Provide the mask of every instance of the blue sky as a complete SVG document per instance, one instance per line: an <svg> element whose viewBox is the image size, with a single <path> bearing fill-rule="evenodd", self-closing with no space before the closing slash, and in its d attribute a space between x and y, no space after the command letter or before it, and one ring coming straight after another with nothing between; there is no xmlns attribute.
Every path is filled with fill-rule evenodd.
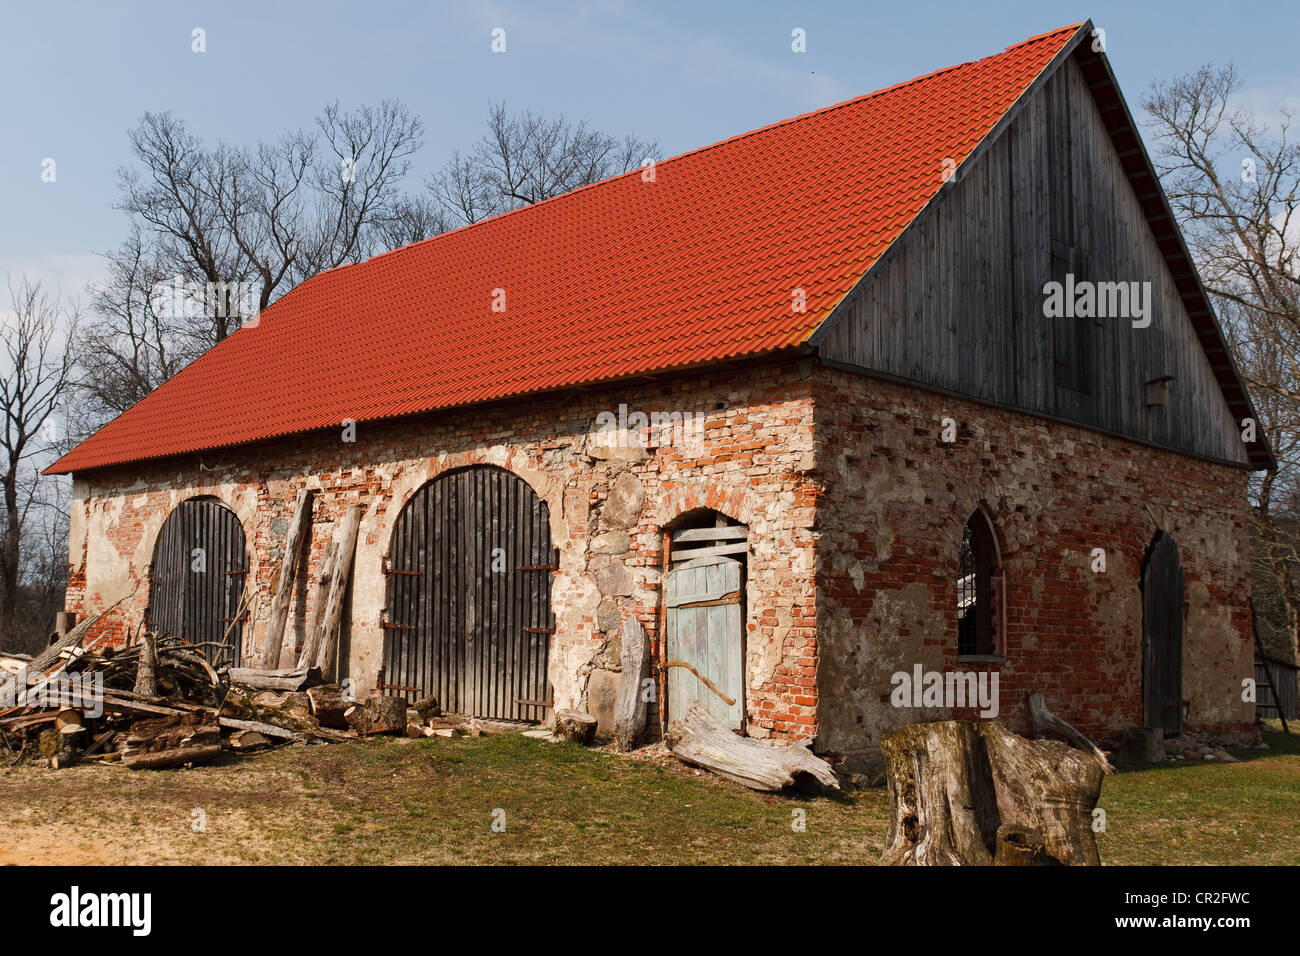
<svg viewBox="0 0 1300 956"><path fill-rule="evenodd" d="M127 160L126 132L145 110L174 110L203 136L247 143L311 121L324 103L337 99L346 107L396 97L414 109L427 124L426 143L408 186L413 189L452 152L481 136L489 101L583 119L613 134L632 132L660 142L662 155L670 155L955 63L986 56L1026 37L1090 17L1107 31L1108 54L1133 109L1149 83L1212 63L1237 62L1251 104L1270 114L1287 102L1300 107L1300 69L1296 55L1300 5L1293 2L1122 3L1032 2L972 3L608 2L356 3L4 2L0 17L0 274L24 270L74 296L101 271L97 253L116 245L125 234L126 218L114 209L116 168ZM791 53L790 33L797 26L807 31L807 53ZM491 53L491 30L506 29L507 53ZM42 159L57 161L57 182L41 182ZM191 30L206 31L207 52L191 52Z"/></svg>

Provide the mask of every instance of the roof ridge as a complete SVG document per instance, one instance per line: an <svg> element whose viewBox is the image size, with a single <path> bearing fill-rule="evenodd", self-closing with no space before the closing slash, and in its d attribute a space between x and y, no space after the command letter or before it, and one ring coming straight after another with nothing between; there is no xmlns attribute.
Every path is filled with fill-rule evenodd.
<svg viewBox="0 0 1300 956"><path fill-rule="evenodd" d="M1026 39L1006 47L1000 52L940 68L882 88L855 96L845 100L779 120L654 162L657 167L780 128L789 124L836 111L888 93L1002 56L1022 47L1065 33L1073 33L1088 21L1079 21ZM389 250L367 257L366 263L489 223L502 221L507 217L538 208L642 172L644 165L583 185L551 197L531 203ZM361 263L347 263L317 274L324 274ZM309 279L295 288L305 285Z"/></svg>

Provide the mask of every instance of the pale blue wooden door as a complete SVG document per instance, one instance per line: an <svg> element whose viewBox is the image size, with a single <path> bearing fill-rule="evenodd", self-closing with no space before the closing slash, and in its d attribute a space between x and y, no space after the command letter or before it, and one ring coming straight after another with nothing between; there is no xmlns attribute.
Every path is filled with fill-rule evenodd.
<svg viewBox="0 0 1300 956"><path fill-rule="evenodd" d="M740 563L730 557L694 560L687 566L671 570L666 577L665 598L667 613L667 660L685 660L735 702L729 705L685 667L668 668L668 716L670 722L684 715L691 703L698 700L725 728L743 730L743 688L744 658Z"/></svg>

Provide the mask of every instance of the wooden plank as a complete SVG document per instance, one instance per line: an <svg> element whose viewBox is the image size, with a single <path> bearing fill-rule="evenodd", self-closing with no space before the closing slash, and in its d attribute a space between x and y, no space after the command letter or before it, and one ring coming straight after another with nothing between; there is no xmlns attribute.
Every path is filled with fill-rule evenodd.
<svg viewBox="0 0 1300 956"><path fill-rule="evenodd" d="M353 505L348 507L336 533L338 545L327 601L319 625L318 643L319 649L315 664L325 676L332 673L341 629L345 593L351 578L351 572L359 529L361 510L359 506Z"/></svg>
<svg viewBox="0 0 1300 956"><path fill-rule="evenodd" d="M732 544L701 547L680 548L675 550L675 560L684 561L713 557L742 554L747 554L749 545L746 541Z"/></svg>
<svg viewBox="0 0 1300 956"><path fill-rule="evenodd" d="M294 513L287 532L278 585L272 602L263 652L262 667L267 670L278 668L280 664L289 608L294 590L301 551L310 521L314 491L306 488L298 492ZM292 659L292 646L287 656Z"/></svg>
<svg viewBox="0 0 1300 956"><path fill-rule="evenodd" d="M688 542L723 540L745 540L748 535L748 528L744 526L725 526L723 527L686 529L672 532L671 539L674 544Z"/></svg>

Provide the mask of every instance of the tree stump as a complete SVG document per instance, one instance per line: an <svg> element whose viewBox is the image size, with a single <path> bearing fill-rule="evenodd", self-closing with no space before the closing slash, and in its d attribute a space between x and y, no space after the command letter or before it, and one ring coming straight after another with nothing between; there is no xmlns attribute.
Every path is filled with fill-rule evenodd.
<svg viewBox="0 0 1300 956"><path fill-rule="evenodd" d="M571 709L560 709L555 712L554 717L555 724L553 734L556 740L573 742L586 746L593 740L597 727L597 719L592 715Z"/></svg>
<svg viewBox="0 0 1300 956"><path fill-rule="evenodd" d="M999 722L944 721L906 726L883 736L881 741L891 805L891 821L881 863L889 865L1100 865L1091 825L1091 813L1100 795L1104 769L1096 758L1056 741L1031 741L1011 733Z"/></svg>
<svg viewBox="0 0 1300 956"><path fill-rule="evenodd" d="M383 734L404 734L407 726L407 702L402 698L389 695L376 695L368 698L364 703L354 704L347 710L345 715L349 726L361 736Z"/></svg>

